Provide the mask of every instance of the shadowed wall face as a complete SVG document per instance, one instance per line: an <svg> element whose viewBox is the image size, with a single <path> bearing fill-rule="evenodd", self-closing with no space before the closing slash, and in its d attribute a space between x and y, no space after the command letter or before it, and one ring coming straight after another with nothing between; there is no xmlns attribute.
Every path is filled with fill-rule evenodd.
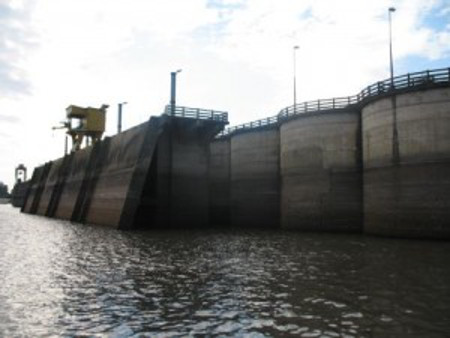
<svg viewBox="0 0 450 338"><path fill-rule="evenodd" d="M204 130L198 125L198 121L185 120L172 123L172 136L171 194L170 223L172 227L184 228L185 227L205 227L209 226L209 202L208 179L208 162L209 146L212 136L207 137L208 130Z"/></svg>
<svg viewBox="0 0 450 338"><path fill-rule="evenodd" d="M53 161L53 163L50 170L38 205L37 214L42 215L46 215L47 210L49 205L52 194L58 180L58 176L60 168L63 162L63 158Z"/></svg>
<svg viewBox="0 0 450 338"><path fill-rule="evenodd" d="M210 145L209 181L210 205L210 219L212 225L230 225L230 162L230 138L225 138L223 139L214 140Z"/></svg>
<svg viewBox="0 0 450 338"><path fill-rule="evenodd" d="M260 130L244 132L231 136L231 222L233 226L243 228L250 227L273 228L279 227L280 220L279 195L279 132L277 128Z"/></svg>
<svg viewBox="0 0 450 338"><path fill-rule="evenodd" d="M361 176L360 162L359 113L355 111L344 111L340 110L301 116L283 123L280 128L281 150L281 175L282 179L281 198L282 228L318 231L360 231L362 225Z"/></svg>
<svg viewBox="0 0 450 338"><path fill-rule="evenodd" d="M94 179L95 184L86 216L86 223L118 227L130 184L139 156L142 145L145 135L145 131L148 123L145 123L128 130L111 138L105 159L100 165L98 177Z"/></svg>
<svg viewBox="0 0 450 338"><path fill-rule="evenodd" d="M446 238L450 238L450 88L414 92L374 101L363 108L362 115L364 172L364 194L365 232L390 236ZM398 154L395 157L395 129L397 134Z"/></svg>
<svg viewBox="0 0 450 338"><path fill-rule="evenodd" d="M86 175L86 172L90 156L92 151L92 146L84 149L80 150L73 154L73 159L67 173L59 202L54 216L57 218L66 219L70 220L72 216L82 183Z"/></svg>
<svg viewBox="0 0 450 338"><path fill-rule="evenodd" d="M209 216L209 187L208 182L209 144L216 133L220 125L213 121L209 121L178 118L172 118L159 138L157 146L143 186L143 193L137 210L136 225L141 228L191 228L206 227L210 225Z"/></svg>
<svg viewBox="0 0 450 338"><path fill-rule="evenodd" d="M48 171L51 166L51 162L49 162L44 165L37 167L34 171L31 179L29 184L30 184L28 192L25 198L24 204L21 211L28 213L35 214L39 205L40 197L42 192L45 187L45 185L47 178Z"/></svg>
<svg viewBox="0 0 450 338"><path fill-rule="evenodd" d="M18 183L15 184L11 194L11 202L14 207L17 207L22 208L24 204L26 195L30 184L30 181L27 181Z"/></svg>

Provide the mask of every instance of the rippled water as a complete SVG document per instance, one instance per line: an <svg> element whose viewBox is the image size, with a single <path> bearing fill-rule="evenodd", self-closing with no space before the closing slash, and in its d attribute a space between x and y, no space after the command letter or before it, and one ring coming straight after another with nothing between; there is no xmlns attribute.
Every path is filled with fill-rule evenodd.
<svg viewBox="0 0 450 338"><path fill-rule="evenodd" d="M331 337L338 336L373 337L398 336L439 337L450 333L450 242L440 242L399 240L344 235L304 234L292 232L204 231L124 232L98 227L85 226L20 213L9 205L0 205L0 336L58 336L65 335L132 336L223 335Z"/></svg>

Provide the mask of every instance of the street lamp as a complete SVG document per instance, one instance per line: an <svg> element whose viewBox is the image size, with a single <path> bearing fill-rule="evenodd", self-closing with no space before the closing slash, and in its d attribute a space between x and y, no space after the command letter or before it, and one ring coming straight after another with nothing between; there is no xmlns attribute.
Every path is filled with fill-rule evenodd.
<svg viewBox="0 0 450 338"><path fill-rule="evenodd" d="M296 106L297 102L296 95L296 51L300 48L297 45L293 47L293 73L294 71L293 77L293 81L294 101L294 113L296 113Z"/></svg>
<svg viewBox="0 0 450 338"><path fill-rule="evenodd" d="M390 7L388 10L389 24L389 42L390 62L390 75L391 89L393 89L394 85L394 79L393 81L394 74L393 61L392 42L392 22L391 13L395 12L396 9L394 7Z"/></svg>
<svg viewBox="0 0 450 338"><path fill-rule="evenodd" d="M127 104L127 102L122 102L118 104L118 133L121 133L122 127L122 109L123 105Z"/></svg>
<svg viewBox="0 0 450 338"><path fill-rule="evenodd" d="M173 116L175 115L176 99L176 78L177 74L181 72L183 70L179 69L177 71L173 72L171 72L171 97L170 101L171 111L171 115Z"/></svg>

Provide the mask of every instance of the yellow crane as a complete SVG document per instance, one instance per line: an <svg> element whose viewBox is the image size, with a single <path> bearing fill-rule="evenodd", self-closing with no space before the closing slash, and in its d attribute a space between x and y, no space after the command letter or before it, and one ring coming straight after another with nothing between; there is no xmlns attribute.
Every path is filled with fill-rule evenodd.
<svg viewBox="0 0 450 338"><path fill-rule="evenodd" d="M61 127L53 127L53 129L67 129L66 133L72 138L72 152L80 150L83 141L86 136L88 146L100 140L105 130L106 114L106 109L110 106L106 105L103 105L99 108L95 108L89 107L85 108L73 105L66 108L66 114L67 120L63 122Z"/></svg>

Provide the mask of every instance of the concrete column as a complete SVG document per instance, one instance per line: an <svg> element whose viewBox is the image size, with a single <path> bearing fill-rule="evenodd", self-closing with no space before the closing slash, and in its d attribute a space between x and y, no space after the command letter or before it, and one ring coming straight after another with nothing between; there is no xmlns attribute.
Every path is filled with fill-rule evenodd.
<svg viewBox="0 0 450 338"><path fill-rule="evenodd" d="M251 227L256 228L278 228L280 223L279 184L279 132L277 126L266 129L244 131L231 136L231 222L233 226L241 228Z"/></svg>
<svg viewBox="0 0 450 338"><path fill-rule="evenodd" d="M231 221L230 216L230 194L231 190L230 181L231 158L230 137L214 140L210 145L209 189L210 197L210 221L212 225L224 225L229 226Z"/></svg>
<svg viewBox="0 0 450 338"><path fill-rule="evenodd" d="M391 98L381 98L367 104L362 110L363 149L364 169L364 232L389 236L410 237L450 238L450 88L421 90L397 95L395 101ZM398 154L393 153L395 137L393 131L396 127L398 135Z"/></svg>
<svg viewBox="0 0 450 338"><path fill-rule="evenodd" d="M360 130L360 117L357 111L332 110L327 112L303 114L283 123L280 128L281 148L281 175L282 179L281 198L282 227L288 229L296 229L314 231L356 232L361 230L362 224L362 198Z"/></svg>

